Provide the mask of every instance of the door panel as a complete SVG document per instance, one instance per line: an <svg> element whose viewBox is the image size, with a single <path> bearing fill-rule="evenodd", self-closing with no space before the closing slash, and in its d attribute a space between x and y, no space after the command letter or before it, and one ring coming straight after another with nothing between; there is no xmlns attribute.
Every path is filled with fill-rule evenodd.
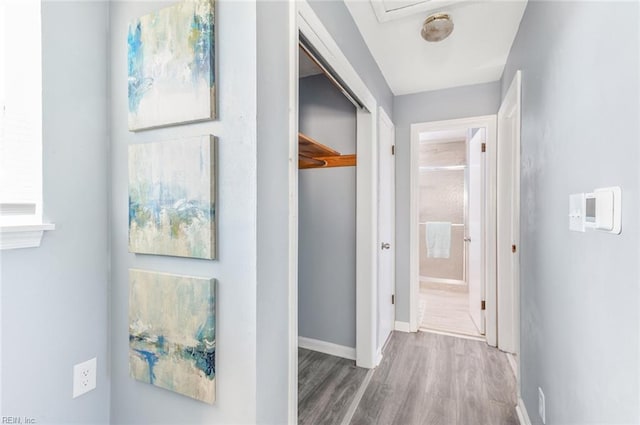
<svg viewBox="0 0 640 425"><path fill-rule="evenodd" d="M391 121L382 108L379 108L379 169L378 192L378 226L379 230L378 253L378 340L377 346L380 351L394 327L395 323L395 305L391 303L395 293L395 158L392 151L395 140L395 130Z"/></svg>
<svg viewBox="0 0 640 425"><path fill-rule="evenodd" d="M480 334L485 334L485 321L484 312L481 307L484 296L484 247L485 239L484 235L485 179L485 169L484 156L482 152L482 145L486 140L486 129L480 128L470 140L467 146L468 169L467 174L468 201L466 245L467 249L467 278L469 290L469 313Z"/></svg>
<svg viewBox="0 0 640 425"><path fill-rule="evenodd" d="M517 353L519 345L519 241L520 141L520 74L518 71L507 93L498 113L497 186L497 277L498 335L498 346L501 350L512 353Z"/></svg>

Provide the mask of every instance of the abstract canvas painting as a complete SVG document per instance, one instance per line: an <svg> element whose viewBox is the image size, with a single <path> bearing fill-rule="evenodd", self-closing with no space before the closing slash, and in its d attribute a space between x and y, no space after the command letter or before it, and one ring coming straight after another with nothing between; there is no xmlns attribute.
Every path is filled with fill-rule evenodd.
<svg viewBox="0 0 640 425"><path fill-rule="evenodd" d="M128 89L129 129L133 131L182 123L206 120L215 118L215 103L214 4L213 0L187 0L180 3L139 18L130 24L128 34Z"/></svg>
<svg viewBox="0 0 640 425"><path fill-rule="evenodd" d="M215 158L215 138L210 135L171 141L129 145L129 252L207 259L214 259L216 251Z"/></svg>
<svg viewBox="0 0 640 425"><path fill-rule="evenodd" d="M216 303L215 280L129 269L130 286L129 301L129 365L130 375L135 379L179 393L210 404L215 401Z"/></svg>

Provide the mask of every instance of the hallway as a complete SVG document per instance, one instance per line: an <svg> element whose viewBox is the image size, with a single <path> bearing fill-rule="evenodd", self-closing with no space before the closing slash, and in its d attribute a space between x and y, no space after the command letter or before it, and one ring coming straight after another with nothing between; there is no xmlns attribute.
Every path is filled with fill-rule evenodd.
<svg viewBox="0 0 640 425"><path fill-rule="evenodd" d="M363 378L366 370L357 368L352 374L357 382L363 382L366 388L354 411L353 416L349 417L352 410L341 406L351 404L353 395L348 395L341 391L327 392L324 397L316 399L312 404L307 397L300 401L299 419L309 417L309 410L325 412L316 424L387 425L391 424L404 425L422 424L461 425L476 424L515 425L519 423L515 411L516 399L515 380L505 354L483 342L424 332L412 333L394 332L385 350L382 362L374 371L368 384ZM306 382L311 380L313 372L302 366L308 359L306 355L299 358ZM343 377L349 369L354 370L353 363L344 361L345 372L335 372ZM329 362L338 363L334 357L314 352L314 356L323 357ZM345 417L339 422L333 414L337 409L345 412ZM354 395L357 389L353 386L341 381L341 388L351 386ZM306 386L301 383L300 390Z"/></svg>

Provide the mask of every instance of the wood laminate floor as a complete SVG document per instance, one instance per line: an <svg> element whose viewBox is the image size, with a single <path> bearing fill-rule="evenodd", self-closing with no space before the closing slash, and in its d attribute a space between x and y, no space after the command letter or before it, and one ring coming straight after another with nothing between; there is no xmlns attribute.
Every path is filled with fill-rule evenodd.
<svg viewBox="0 0 640 425"><path fill-rule="evenodd" d="M383 360L376 370L351 420L351 425L519 425L515 410L515 380L505 354L494 348L487 346L485 342L423 332L413 333L395 332L385 350Z"/></svg>
<svg viewBox="0 0 640 425"><path fill-rule="evenodd" d="M354 361L341 358L317 352L298 348L298 425L339 425L345 416L368 371L367 369L356 367Z"/></svg>
<svg viewBox="0 0 640 425"><path fill-rule="evenodd" d="M478 337L482 336L473 322L469 313L468 292L451 291L442 289L422 288L421 286L419 306L420 327L428 329L456 333Z"/></svg>

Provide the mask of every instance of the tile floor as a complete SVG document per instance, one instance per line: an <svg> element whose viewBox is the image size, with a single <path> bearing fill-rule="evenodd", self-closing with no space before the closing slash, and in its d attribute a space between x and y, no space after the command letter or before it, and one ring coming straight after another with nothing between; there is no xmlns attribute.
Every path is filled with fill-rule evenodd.
<svg viewBox="0 0 640 425"><path fill-rule="evenodd" d="M420 327L426 329L478 337L482 337L477 328L474 324L469 313L467 292L453 291L441 289L428 288L423 285L420 289L419 314L419 319Z"/></svg>

